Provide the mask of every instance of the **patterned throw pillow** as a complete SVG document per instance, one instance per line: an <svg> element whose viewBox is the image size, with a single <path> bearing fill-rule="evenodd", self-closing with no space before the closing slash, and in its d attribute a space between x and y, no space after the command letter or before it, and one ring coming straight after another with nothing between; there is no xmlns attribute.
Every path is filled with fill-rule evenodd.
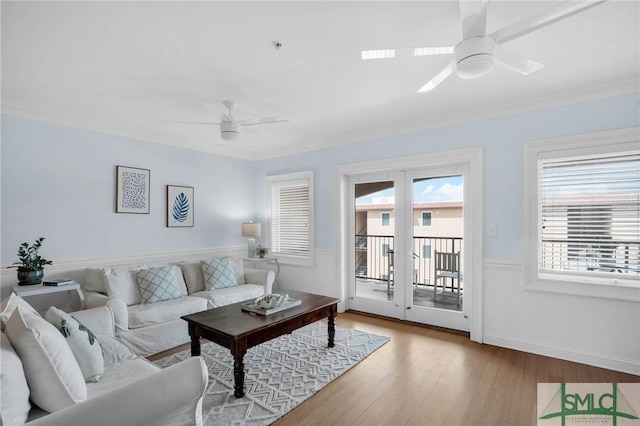
<svg viewBox="0 0 640 426"><path fill-rule="evenodd" d="M137 279L140 290L141 298L141 303L154 303L181 297L176 274L176 269L172 266L159 267L140 270L137 274Z"/></svg>
<svg viewBox="0 0 640 426"><path fill-rule="evenodd" d="M84 379L88 382L96 382L103 376L104 370L104 360L102 350L97 338L93 332L73 317L61 310L51 306L45 314L45 319L52 324L62 333L70 347L82 372Z"/></svg>
<svg viewBox="0 0 640 426"><path fill-rule="evenodd" d="M205 290L212 290L230 287L238 285L236 278L235 272L231 263L227 257L222 259L213 259L206 261L200 261L205 282Z"/></svg>

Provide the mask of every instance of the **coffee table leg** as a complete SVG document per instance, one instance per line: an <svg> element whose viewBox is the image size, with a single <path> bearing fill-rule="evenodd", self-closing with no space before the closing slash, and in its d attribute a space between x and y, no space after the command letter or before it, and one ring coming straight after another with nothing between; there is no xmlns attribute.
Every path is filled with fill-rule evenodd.
<svg viewBox="0 0 640 426"><path fill-rule="evenodd" d="M234 396L237 398L242 398L244 395L244 370L243 355L238 356L234 356Z"/></svg>
<svg viewBox="0 0 640 426"><path fill-rule="evenodd" d="M196 333L195 328L190 322L189 327L189 332L191 339L191 355L194 356L200 356L201 354L200 338Z"/></svg>
<svg viewBox="0 0 640 426"><path fill-rule="evenodd" d="M332 308L328 318L328 347L333 347L335 346L334 342L335 334L335 316L336 306L332 307Z"/></svg>
<svg viewBox="0 0 640 426"><path fill-rule="evenodd" d="M234 358L234 396L239 399L245 395L244 390L244 380L245 376L243 358L246 353L247 349L247 345L246 341L241 340L234 343L236 344L231 348L231 352Z"/></svg>

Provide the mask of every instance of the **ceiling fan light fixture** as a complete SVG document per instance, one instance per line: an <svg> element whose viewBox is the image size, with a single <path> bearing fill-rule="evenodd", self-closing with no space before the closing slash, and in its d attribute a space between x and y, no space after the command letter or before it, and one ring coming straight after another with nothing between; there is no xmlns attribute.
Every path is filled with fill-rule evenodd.
<svg viewBox="0 0 640 426"><path fill-rule="evenodd" d="M475 37L464 40L457 45L454 50L456 61L456 74L463 79L474 79L485 75L493 69L494 63L494 55L496 44L495 40L491 37L485 36Z"/></svg>
<svg viewBox="0 0 640 426"><path fill-rule="evenodd" d="M221 128L221 138L227 141L231 141L235 140L239 137L240 133L240 126L237 122L224 121L220 124Z"/></svg>

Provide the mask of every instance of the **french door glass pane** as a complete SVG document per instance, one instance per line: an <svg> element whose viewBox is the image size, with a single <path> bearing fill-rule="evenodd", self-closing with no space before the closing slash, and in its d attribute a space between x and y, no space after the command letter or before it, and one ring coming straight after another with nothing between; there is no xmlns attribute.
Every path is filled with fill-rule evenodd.
<svg viewBox="0 0 640 426"><path fill-rule="evenodd" d="M463 176L453 176L413 179L413 198L412 221L413 243L412 304L416 306L461 311L464 299L462 265L463 207Z"/></svg>
<svg viewBox="0 0 640 426"><path fill-rule="evenodd" d="M355 185L355 257L355 292L358 297L386 301L394 300L394 276L393 269L394 265L395 195L394 181L375 182L359 183Z"/></svg>

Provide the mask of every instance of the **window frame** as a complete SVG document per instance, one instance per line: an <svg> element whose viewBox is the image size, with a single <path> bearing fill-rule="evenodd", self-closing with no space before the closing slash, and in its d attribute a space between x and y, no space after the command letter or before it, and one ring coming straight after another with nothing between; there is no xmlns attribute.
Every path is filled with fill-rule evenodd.
<svg viewBox="0 0 640 426"><path fill-rule="evenodd" d="M387 258L389 257L388 253L389 253L390 246L389 248L389 243L381 243L381 257L383 258ZM386 246L386 251L385 249Z"/></svg>
<svg viewBox="0 0 640 426"><path fill-rule="evenodd" d="M303 180L307 181L309 189L309 250L308 257L289 256L276 253L272 251L272 255L278 258L278 261L284 264L289 264L312 267L314 266L315 253L314 240L314 175L312 171L299 172L266 176L266 224L267 222L266 239L270 248L273 249L272 210L272 191L274 186L286 185L288 183L292 185Z"/></svg>
<svg viewBox="0 0 640 426"><path fill-rule="evenodd" d="M431 210L421 211L421 226L424 227L432 227L433 215L432 211ZM429 215L429 224L427 225L423 224L425 223L424 216L424 215L428 213Z"/></svg>
<svg viewBox="0 0 640 426"><path fill-rule="evenodd" d="M380 219L381 217L381 227L387 227L391 226L391 213L389 212L381 212ZM387 215L387 222L385 225L384 216Z"/></svg>
<svg viewBox="0 0 640 426"><path fill-rule="evenodd" d="M640 140L640 127L602 132L528 142L524 146L524 259L523 264L525 289L530 290L640 302L640 280L626 279L598 276L590 276L583 272L574 274L568 273L541 273L538 269L538 160L564 158L622 152L637 151Z"/></svg>
<svg viewBox="0 0 640 426"><path fill-rule="evenodd" d="M432 255L433 249L431 244L422 244L421 247L421 259L432 259ZM428 256L425 256L425 253L428 253ZM429 248L428 249L428 250L425 249Z"/></svg>

